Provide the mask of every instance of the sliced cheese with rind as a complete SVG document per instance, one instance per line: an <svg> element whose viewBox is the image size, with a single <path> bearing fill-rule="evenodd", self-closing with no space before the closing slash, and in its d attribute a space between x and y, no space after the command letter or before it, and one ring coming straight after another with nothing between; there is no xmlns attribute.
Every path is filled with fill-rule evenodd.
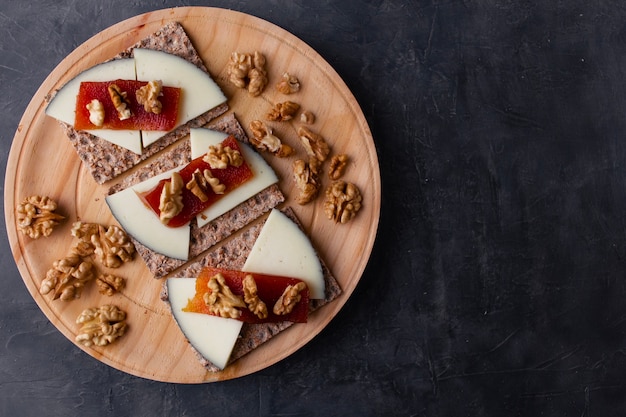
<svg viewBox="0 0 626 417"><path fill-rule="evenodd" d="M86 81L102 82L118 79L135 79L135 60L131 58L109 61L95 66L82 72L59 89L46 108L45 113L50 116L70 125L74 125L75 115L76 101L79 91L81 82ZM99 129L86 131L92 134L133 152L141 154L142 150L141 132L137 130L120 130Z"/></svg>
<svg viewBox="0 0 626 417"><path fill-rule="evenodd" d="M238 320L197 313L183 311L189 299L194 297L196 278L168 278L167 283L168 298L174 318L182 332L192 346L206 359L222 370L227 364L244 322Z"/></svg>
<svg viewBox="0 0 626 417"><path fill-rule="evenodd" d="M307 235L292 220L279 210L272 209L242 269L243 271L285 276L299 278L308 284L311 299L325 299L325 283L320 260Z"/></svg>
<svg viewBox="0 0 626 417"><path fill-rule="evenodd" d="M253 178L238 187L232 192L226 194L197 217L198 226L201 227L235 207L239 204L253 196L278 181L276 174L259 153L258 153L245 144L239 142L242 155L254 174ZM221 143L228 135L224 133L204 128L191 128L190 133L192 159L199 157L206 153L209 146Z"/></svg>
<svg viewBox="0 0 626 417"><path fill-rule="evenodd" d="M190 240L190 226L186 225L179 227L169 227L161 223L158 217L140 198L137 194L153 189L161 179L170 178L172 173L183 168L182 166L153 177L145 181L106 197L106 201L113 215L120 224L124 230L145 246L156 252L175 259L188 260ZM240 148L245 160L249 165L254 174L252 178L232 191L226 194L203 212L197 216L198 227L202 227L278 181L276 174L260 155L245 144L239 143ZM222 142L228 135L223 133L204 128L191 129L191 153L197 158L207 151L209 145L214 145Z"/></svg>
<svg viewBox="0 0 626 417"><path fill-rule="evenodd" d="M177 125L181 125L227 101L226 97L222 91L209 74L202 70L192 63L178 56L161 51L141 48L135 48L133 52L136 68L137 80L144 81L161 80L167 86L182 88L182 99L180 103L179 114ZM146 147L163 136L167 132L149 131L142 131L143 146Z"/></svg>
<svg viewBox="0 0 626 417"><path fill-rule="evenodd" d="M190 226L185 226L174 228L165 226L155 214L139 197L136 193L147 191L155 187L161 179L170 178L172 173L183 167L179 167L173 170L162 173L134 186L128 188L106 197L106 201L113 215L125 231L145 246L156 252L172 258L183 260L188 260L190 236Z"/></svg>

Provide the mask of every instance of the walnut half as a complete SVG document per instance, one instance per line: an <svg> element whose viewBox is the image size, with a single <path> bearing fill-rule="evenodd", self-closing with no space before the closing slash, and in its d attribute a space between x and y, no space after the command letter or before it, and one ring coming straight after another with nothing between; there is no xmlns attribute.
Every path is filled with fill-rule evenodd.
<svg viewBox="0 0 626 417"><path fill-rule="evenodd" d="M259 319L264 319L268 317L268 312L266 304L258 297L257 290L257 286L253 276L249 274L245 276L244 281L242 281L244 293L244 301L248 307L249 310L256 315Z"/></svg>
<svg viewBox="0 0 626 417"><path fill-rule="evenodd" d="M224 276L220 272L209 279L208 286L209 292L204 294L203 299L209 310L213 314L226 318L232 318L236 319L240 317L242 313L238 308L246 308L245 302L238 296L232 293L225 280Z"/></svg>
<svg viewBox="0 0 626 417"><path fill-rule="evenodd" d="M34 239L36 239L42 236L46 237L50 235L55 228L65 217L54 212L57 208L57 203L48 197L34 195L26 198L16 207L18 228L21 232Z"/></svg>
<svg viewBox="0 0 626 417"><path fill-rule="evenodd" d="M87 282L94 278L95 274L95 269L92 263L75 254L72 254L67 257L61 259L54 262L52 268L46 272L46 276L40 284L40 293L45 295L52 292L54 300L60 298L62 301L70 301L81 296L82 289Z"/></svg>
<svg viewBox="0 0 626 417"><path fill-rule="evenodd" d="M266 114L266 119L270 121L276 121L280 122L284 121L288 121L294 118L300 108L300 105L294 102L290 101L286 101L284 102L280 102L275 104L270 111Z"/></svg>
<svg viewBox="0 0 626 417"><path fill-rule="evenodd" d="M77 318L76 323L81 325L75 341L87 347L94 345L97 346L106 346L125 334L127 328L126 317L126 313L113 305L103 305L105 306L89 308L83 311Z"/></svg>
<svg viewBox="0 0 626 417"><path fill-rule="evenodd" d="M301 292L305 290L307 287L306 283L302 282L296 283L298 284L288 286L280 297L276 302L273 308L273 313L277 315L285 315L291 313L295 307L301 299Z"/></svg>
<svg viewBox="0 0 626 417"><path fill-rule="evenodd" d="M72 230L72 235L79 239L79 243L72 248L73 253L83 256L88 256L94 253L97 258L105 267L112 268L118 268L124 263L132 260L135 253L135 249L134 245L124 230L115 225L106 227L96 223L92 223L74 222Z"/></svg>
<svg viewBox="0 0 626 417"><path fill-rule="evenodd" d="M314 157L321 162L324 162L330 153L330 149L324 138L319 134L312 131L307 126L300 126L297 131L297 133L306 152L310 157Z"/></svg>
<svg viewBox="0 0 626 417"><path fill-rule="evenodd" d="M160 213L160 221L164 224L168 224L170 220L181 212L183 208L182 194L182 190L185 185L181 176L178 172L174 172L171 177L171 181L165 183L162 190L160 197L159 209Z"/></svg>
<svg viewBox="0 0 626 417"><path fill-rule="evenodd" d="M149 82L145 85L140 88L136 91L136 99L139 104L143 106L145 111L149 113L160 114L162 110L162 104L159 100L159 96L161 95L162 87L162 82L159 80L154 80Z"/></svg>
<svg viewBox="0 0 626 417"><path fill-rule="evenodd" d="M299 194L296 198L296 202L301 205L305 205L314 199L317 195L321 184L319 178L318 171L320 162L314 158L310 158L309 162L299 159L293 162L293 173L296 186L299 190Z"/></svg>
<svg viewBox="0 0 626 417"><path fill-rule="evenodd" d="M234 52L231 54L227 69L229 80L232 84L240 88L246 88L251 96L255 97L261 94L268 82L267 72L265 68L266 61L264 56L256 50L253 55L244 53Z"/></svg>
<svg viewBox="0 0 626 417"><path fill-rule="evenodd" d="M260 151L267 151L272 153L279 157L287 157L293 153L293 149L289 145L285 144L277 137L273 134L272 130L259 120L253 120L249 126L252 133L250 140L253 146Z"/></svg>
<svg viewBox="0 0 626 417"><path fill-rule="evenodd" d="M216 145L211 145L203 158L203 161L209 164L212 169L225 169L229 166L240 167L244 161L242 156L239 151L228 146L224 147L221 143Z"/></svg>
<svg viewBox="0 0 626 417"><path fill-rule="evenodd" d="M351 183L339 180L332 183L326 191L326 199L324 205L324 210L328 218L338 223L346 223L353 218L361 208L362 196L357 186Z"/></svg>

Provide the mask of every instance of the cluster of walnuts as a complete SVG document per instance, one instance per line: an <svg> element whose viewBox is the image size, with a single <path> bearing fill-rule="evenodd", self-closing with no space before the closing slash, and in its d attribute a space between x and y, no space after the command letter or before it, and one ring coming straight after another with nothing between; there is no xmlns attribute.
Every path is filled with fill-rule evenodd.
<svg viewBox="0 0 626 417"><path fill-rule="evenodd" d="M308 110L301 111L299 104L291 100L275 103L265 117L267 122L281 122L294 120L299 112L302 125L297 128L297 135L308 158L295 160L292 165L294 181L298 190L296 202L302 205L308 204L316 198L322 185L320 177L322 166L329 157L331 150L325 139L307 126L315 123L315 116ZM327 217L337 223L345 223L353 218L361 208L362 198L360 191L355 184L340 180L348 164L348 155L340 154L330 157L328 176L331 182L325 193L324 211ZM252 54L232 52L227 70L230 82L240 88L247 88L251 96L259 96L268 83L265 57L257 51ZM281 141L264 121L254 120L248 125L252 134L250 138L251 143L257 150L271 153L279 157L286 157L294 154L294 149ZM285 71L275 90L283 94L289 95L299 92L302 85L297 77Z"/></svg>
<svg viewBox="0 0 626 417"><path fill-rule="evenodd" d="M52 294L53 300L69 301L80 298L84 286L95 279L100 294L111 296L125 287L125 279L114 274L98 272L94 260L107 268L117 268L134 259L135 246L126 233L116 225L106 226L95 223L86 223L78 221L72 225L71 234L79 240L71 248L67 256L54 261L40 285L39 292L44 295ZM125 313L115 305L105 305L84 310L79 316L76 322L81 326L75 341L86 346L105 346L124 334L127 327ZM57 202L46 196L33 195L26 198L16 207L17 224L22 233L33 239L49 236L65 217L57 213Z"/></svg>

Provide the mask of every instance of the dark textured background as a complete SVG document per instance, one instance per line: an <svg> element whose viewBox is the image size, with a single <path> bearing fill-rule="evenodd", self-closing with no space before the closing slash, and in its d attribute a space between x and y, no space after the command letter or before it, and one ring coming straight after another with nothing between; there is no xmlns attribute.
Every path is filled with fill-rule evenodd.
<svg viewBox="0 0 626 417"><path fill-rule="evenodd" d="M100 30L139 13L172 6L205 5L230 8L261 17L288 30L315 48L341 74L361 105L372 130L379 155L383 185L383 208L377 243L363 279L343 310L318 337L291 357L259 373L228 382L195 386L166 384L135 378L102 364L79 350L50 324L29 295L14 265L4 230L0 251L0 416L185 416L230 415L297 416L313 415L406 416L617 416L626 413L626 312L625 293L626 220L625 216L626 112L626 5L618 0L527 1L523 0L405 1L394 0L280 1L187 1L3 0L0 4L0 128L3 173L17 123L40 83L69 52Z"/></svg>

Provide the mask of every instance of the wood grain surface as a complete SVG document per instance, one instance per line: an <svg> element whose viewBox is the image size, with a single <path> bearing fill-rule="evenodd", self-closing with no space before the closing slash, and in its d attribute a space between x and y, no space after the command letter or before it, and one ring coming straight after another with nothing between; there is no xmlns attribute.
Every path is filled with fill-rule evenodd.
<svg viewBox="0 0 626 417"><path fill-rule="evenodd" d="M23 116L14 139L8 161L5 185L5 215L9 239L15 260L27 288L45 315L72 342L77 332L76 317L84 308L112 303L128 312L129 331L122 339L105 348L80 348L104 363L131 374L154 380L183 383L198 383L231 379L258 371L283 359L307 343L324 328L343 306L355 288L365 268L375 240L380 211L381 190L379 166L372 135L357 102L340 77L326 61L301 40L271 23L235 11L198 7L182 7L143 14L117 24L92 37L63 60L44 82L34 96ZM121 293L108 297L99 294L94 284L86 287L81 298L71 302L54 301L38 292L39 285L53 261L66 255L74 241L70 234L72 223L78 220L111 224L115 222L104 200L107 189L122 178L98 185L83 166L57 122L45 115L45 97L84 70L113 56L171 21L181 22L209 70L228 97L231 109L245 127L252 119L261 119L273 103L286 100L273 87L285 71L296 74L302 83L302 90L289 98L317 115L317 121L311 128L323 135L329 143L333 153L346 153L351 159L344 178L358 185L363 194L363 209L351 223L339 226L324 217L322 197L307 206L297 206L291 172L293 158L282 160L264 155L280 176L280 186L288 198L285 204L294 208L316 248L344 289L341 297L313 314L307 324L296 325L218 373L208 373L200 365L171 316L167 306L158 298L164 281L153 278L140 258L116 271L127 279L127 286ZM23 198L34 194L50 196L59 203L59 211L68 218L50 237L33 240L17 231L14 209ZM270 85L261 97L254 98L226 83L226 65L232 51L251 52L257 50L266 54ZM296 136L297 123L274 124L276 134L304 155ZM330 182L325 175L324 187Z"/></svg>

